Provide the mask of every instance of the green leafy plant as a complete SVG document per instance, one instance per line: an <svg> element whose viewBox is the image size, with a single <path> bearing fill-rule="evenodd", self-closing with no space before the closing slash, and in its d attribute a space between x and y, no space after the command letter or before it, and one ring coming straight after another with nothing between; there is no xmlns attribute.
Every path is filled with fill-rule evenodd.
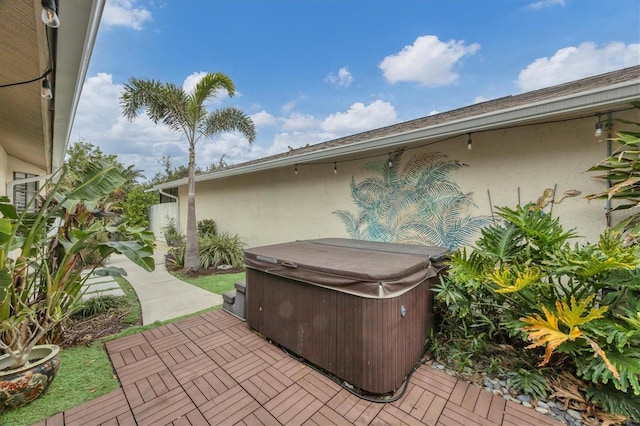
<svg viewBox="0 0 640 426"><path fill-rule="evenodd" d="M199 237L215 236L217 233L216 224L213 219L204 219L197 222L197 227L198 231L197 232Z"/></svg>
<svg viewBox="0 0 640 426"><path fill-rule="evenodd" d="M146 270L154 270L153 247L153 235L141 228L128 227L125 223L115 223L117 217L109 211L108 197L124 180L117 167L95 163L83 170L80 179L82 183L67 192L61 189L63 179L49 181L41 190L41 209L34 215L26 211L19 216L6 197L0 199L0 317L0 349L13 361L9 368L18 368L25 364L34 346L49 339L73 312L78 304L86 281L92 272L104 275L120 275L125 272L119 268L92 266L86 271L85 254L98 254L101 261L114 253L121 253Z"/></svg>
<svg viewBox="0 0 640 426"><path fill-rule="evenodd" d="M225 233L204 236L199 240L201 267L205 269L214 268L220 265L229 265L235 268L239 268L243 266L244 260L244 253L243 248L245 245L238 235L233 235ZM186 249L184 244L176 247L172 247L169 251L167 258L167 263L170 269L174 270L183 268Z"/></svg>
<svg viewBox="0 0 640 426"><path fill-rule="evenodd" d="M71 316L74 318L90 318L108 312L112 310L121 308L127 304L126 299L122 296L104 295L102 296L94 297L82 303L79 307L75 309Z"/></svg>
<svg viewBox="0 0 640 426"><path fill-rule="evenodd" d="M243 248L245 244L241 240L239 236L225 233L214 235L208 235L200 240L200 252L201 266L204 268L214 268L220 265L226 264L235 267L242 267L244 260L244 253Z"/></svg>
<svg viewBox="0 0 640 426"><path fill-rule="evenodd" d="M514 371L534 372L529 365L549 366L574 373L594 389L610 389L609 401L640 396L640 326L640 246L626 245L615 230L604 231L597 244L572 245L567 241L575 236L574 231L564 231L559 222L533 204L512 208L503 207L496 209L501 221L483 230L474 250L461 249L451 254L448 274L435 290L438 310L440 317L441 340L458 343L451 345L439 345L439 356L445 359L464 359L461 350L477 365L481 365L497 347L510 347L517 353L517 361L501 358ZM518 386L527 387L535 394L540 394L540 387L526 381L523 374ZM460 342L475 342L462 349Z"/></svg>
<svg viewBox="0 0 640 426"><path fill-rule="evenodd" d="M510 383L513 389L519 392L541 399L545 399L548 394L548 385L546 379L540 370L520 368L517 372L514 373L510 379Z"/></svg>
<svg viewBox="0 0 640 426"><path fill-rule="evenodd" d="M594 194L589 195L587 199L612 199L620 202L613 210L628 210L635 209L635 213L631 213L628 217L617 224L614 228L622 233L628 243L640 244L640 195L640 122L619 119L615 121L631 126L632 130L621 130L616 132L612 142L617 143L617 147L611 155L588 170L592 172L605 172L594 177L599 179L607 180L610 184L607 190ZM640 101L635 101L631 104L640 111Z"/></svg>
<svg viewBox="0 0 640 426"><path fill-rule="evenodd" d="M171 218L167 217L167 221L166 225L162 229L163 235L166 243L171 247L179 246L183 244L185 239L183 235L177 230L175 218Z"/></svg>

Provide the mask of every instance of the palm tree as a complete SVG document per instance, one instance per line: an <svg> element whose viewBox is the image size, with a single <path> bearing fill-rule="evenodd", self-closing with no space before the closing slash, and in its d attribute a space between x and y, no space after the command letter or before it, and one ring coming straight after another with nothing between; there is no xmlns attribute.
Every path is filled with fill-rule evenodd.
<svg viewBox="0 0 640 426"><path fill-rule="evenodd" d="M206 109L205 102L216 97L219 91L224 90L230 97L234 95L235 89L233 82L227 75L220 73L209 73L202 78L191 92L187 93L175 84L131 77L120 99L124 117L131 121L144 109L148 117L156 124L161 121L164 125L186 137L189 144L188 179L188 198L186 244L184 267L188 270L198 270L200 266L199 250L197 238L197 228L195 212L195 145L202 138L210 137L216 134L232 131L238 131L243 134L250 144L254 142L256 133L254 124L251 119L240 110L232 107L222 108L211 112Z"/></svg>

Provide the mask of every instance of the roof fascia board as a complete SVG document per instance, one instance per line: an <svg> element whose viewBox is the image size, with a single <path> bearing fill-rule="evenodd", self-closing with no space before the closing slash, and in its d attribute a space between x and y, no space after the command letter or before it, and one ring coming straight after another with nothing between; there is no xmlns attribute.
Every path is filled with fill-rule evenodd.
<svg viewBox="0 0 640 426"><path fill-rule="evenodd" d="M66 0L64 9L60 11L62 24L58 31L58 56L56 60L56 91L53 140L53 151L51 161L52 172L62 167L77 108L97 35L102 14L106 0Z"/></svg>
<svg viewBox="0 0 640 426"><path fill-rule="evenodd" d="M244 166L240 166L210 174L196 176L196 182L208 181L298 164L314 162L387 148L395 149L401 146L415 142L448 137L519 124L541 119L546 119L560 113L578 112L596 108L605 108L610 105L633 101L640 98L640 80L610 85L589 91L585 91L574 94L500 110L413 130L361 141L298 155L294 155ZM173 188L187 184L187 178L154 186L154 188Z"/></svg>

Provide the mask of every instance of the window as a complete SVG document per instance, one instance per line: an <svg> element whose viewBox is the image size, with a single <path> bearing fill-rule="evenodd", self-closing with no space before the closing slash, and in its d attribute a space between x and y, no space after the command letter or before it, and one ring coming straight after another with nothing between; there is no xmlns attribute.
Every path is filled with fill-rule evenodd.
<svg viewBox="0 0 640 426"><path fill-rule="evenodd" d="M13 201L17 211L22 212L28 207L28 212L34 212L38 209L37 201L28 205L30 201L38 192L38 181L31 182L20 184L15 184L13 191ZM20 172L14 172L13 175L14 180L26 179L27 178L36 177L39 175Z"/></svg>

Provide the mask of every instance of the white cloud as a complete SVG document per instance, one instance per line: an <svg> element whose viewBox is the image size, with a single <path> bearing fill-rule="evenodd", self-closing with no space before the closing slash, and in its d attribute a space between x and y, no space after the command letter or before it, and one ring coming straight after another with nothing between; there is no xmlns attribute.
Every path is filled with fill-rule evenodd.
<svg viewBox="0 0 640 426"><path fill-rule="evenodd" d="M195 88L202 78L209 73L202 71L198 71L200 72L195 72L186 77L182 85L182 89L187 93L191 93ZM220 89L215 92L214 96L205 101L205 106L210 106L216 104L220 104L222 100L229 97L228 92L224 89ZM239 96L239 92L236 91L234 96Z"/></svg>
<svg viewBox="0 0 640 426"><path fill-rule="evenodd" d="M277 123L277 119L273 115L263 110L259 112L251 115L249 115L256 127L261 127L274 125Z"/></svg>
<svg viewBox="0 0 640 426"><path fill-rule="evenodd" d="M283 124L282 129L286 131L290 131L301 130L309 128L317 127L319 125L319 121L315 119L312 115L295 113L283 119Z"/></svg>
<svg viewBox="0 0 640 426"><path fill-rule="evenodd" d="M446 85L453 83L458 79L458 74L452 70L466 55L474 54L480 49L480 45L476 43L465 45L463 40L459 41L451 40L447 42L440 41L437 36L428 35L417 38L413 44L405 47L398 53L385 57L379 66L387 80L392 83L403 82L417 82L432 87Z"/></svg>
<svg viewBox="0 0 640 426"><path fill-rule="evenodd" d="M129 27L138 30L143 29L145 23L152 21L152 16L151 12L143 7L137 8L135 6L136 0L107 0L105 4L102 16L101 23L102 24L108 27L113 26L120 26Z"/></svg>
<svg viewBox="0 0 640 426"><path fill-rule="evenodd" d="M150 178L163 170L158 161L164 156L171 157L174 166L186 165L188 160L188 146L183 136L160 123L155 125L143 112L131 122L122 116L120 99L124 86L113 81L112 74L98 73L87 78L76 116L71 141L83 140L99 147L107 154L116 154L120 162L127 166L132 164L137 169L143 170L146 177ZM251 116L257 127L262 127L258 132L259 142L250 146L240 133L234 132L217 135L212 138L200 140L196 147L197 164L204 169L213 163L217 164L224 153L226 164L236 164L287 151L291 148L297 148L331 140L351 134L395 123L398 117L392 103L376 100L367 105L355 102L348 110L320 117L294 111L286 115L275 116L263 109ZM185 87L190 84L186 78Z"/></svg>
<svg viewBox="0 0 640 426"><path fill-rule="evenodd" d="M538 58L519 73L517 84L524 91L529 91L615 70L639 64L640 60L640 44L627 44L620 42L612 42L599 48L594 42L585 42L576 47L567 47L560 49L551 57Z"/></svg>
<svg viewBox="0 0 640 426"><path fill-rule="evenodd" d="M329 115L322 123L322 129L329 132L341 135L369 130L392 124L396 122L397 115L393 106L388 102L377 100L366 106L362 103L354 103L347 112L339 112Z"/></svg>
<svg viewBox="0 0 640 426"><path fill-rule="evenodd" d="M350 86L353 81L353 76L345 66L339 69L337 76L332 73L328 74L326 78L325 77L325 82L337 86L346 87Z"/></svg>
<svg viewBox="0 0 640 426"><path fill-rule="evenodd" d="M487 98L483 97L485 96L478 95L480 96L476 96L473 101L473 104L481 103L487 101Z"/></svg>
<svg viewBox="0 0 640 426"><path fill-rule="evenodd" d="M302 132L293 131L295 132L285 132L279 133L274 136L273 144L267 149L267 155L272 155L288 151L291 148L299 148L308 145L313 145L322 142L328 141L336 138L335 134L318 131Z"/></svg>
<svg viewBox="0 0 640 426"><path fill-rule="evenodd" d="M182 89L187 93L191 93L193 90L203 77L207 75L207 72L201 71L199 72L195 72L186 77L182 85Z"/></svg>
<svg viewBox="0 0 640 426"><path fill-rule="evenodd" d="M525 7L527 8L536 10L547 7L552 7L557 5L562 6L566 5L565 4L564 0L541 0L530 4Z"/></svg>
<svg viewBox="0 0 640 426"><path fill-rule="evenodd" d="M297 103L297 101L292 101L288 102L281 107L281 111L286 114L287 113L291 112L295 107Z"/></svg>

